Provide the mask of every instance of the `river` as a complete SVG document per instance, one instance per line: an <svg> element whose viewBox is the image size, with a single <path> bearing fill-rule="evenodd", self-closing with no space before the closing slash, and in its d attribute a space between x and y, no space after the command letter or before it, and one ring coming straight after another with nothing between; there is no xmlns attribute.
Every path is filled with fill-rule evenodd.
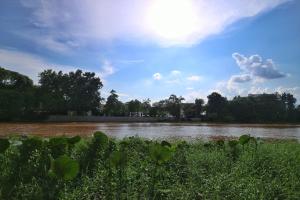
<svg viewBox="0 0 300 200"><path fill-rule="evenodd" d="M282 139L296 139L300 140L300 125L262 124L211 124L203 123L199 124L191 123L87 123L84 122L80 123L0 123L0 135L5 136L15 134L25 134L45 136L68 135L75 135L88 136L97 131L101 131L113 137L122 138L132 136L138 136L151 139L168 138L194 139L197 138L211 138L216 136L237 137L243 134L249 134L256 137Z"/></svg>

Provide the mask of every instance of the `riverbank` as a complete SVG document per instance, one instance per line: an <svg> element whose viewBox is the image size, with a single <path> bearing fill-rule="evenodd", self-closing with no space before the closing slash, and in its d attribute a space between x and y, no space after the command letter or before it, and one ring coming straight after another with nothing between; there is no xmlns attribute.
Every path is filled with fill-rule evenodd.
<svg viewBox="0 0 300 200"><path fill-rule="evenodd" d="M199 140L189 143L178 140L171 143L164 141L157 142L153 140L146 140L135 137L118 140L108 138L98 131L91 139L81 139L77 137L67 138L53 138L49 140L44 138L10 138L10 146L0 153L0 199L96 199L106 199L110 198L123 199L269 199L298 199L300 195L300 144L294 141L284 140L265 141L245 136L233 141L225 141L219 138L213 141L207 142Z"/></svg>

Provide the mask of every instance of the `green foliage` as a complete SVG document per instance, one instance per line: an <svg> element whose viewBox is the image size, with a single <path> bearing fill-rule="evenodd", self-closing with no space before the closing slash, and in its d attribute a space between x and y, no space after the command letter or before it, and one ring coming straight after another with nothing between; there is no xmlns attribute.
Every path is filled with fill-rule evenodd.
<svg viewBox="0 0 300 200"><path fill-rule="evenodd" d="M105 134L98 132L91 138L82 139L78 143L79 137L74 138L58 137L49 140L35 137L21 138L10 138L11 143L17 144L20 140L20 145L10 145L4 154L0 154L0 199L10 200L19 199L66 199L70 200L81 199L298 199L300 195L300 144L295 141L267 141L243 135L244 140L235 140L219 142L211 141L204 143L198 140L190 142L178 141L173 142L167 141L153 141L132 137L121 140L109 139ZM54 146L59 148L58 157L52 158ZM73 150L69 150L71 144Z"/></svg>
<svg viewBox="0 0 300 200"><path fill-rule="evenodd" d="M151 145L149 150L151 158L157 163L160 164L162 164L170 160L172 155L172 152L168 147L160 145L161 144L154 144L152 145Z"/></svg>
<svg viewBox="0 0 300 200"><path fill-rule="evenodd" d="M51 152L51 154L53 158L57 158L62 155L66 153L68 148L69 140L65 137L54 137L49 140L49 148Z"/></svg>
<svg viewBox="0 0 300 200"><path fill-rule="evenodd" d="M239 143L239 142L235 140L232 140L228 141L228 144L230 148L235 148Z"/></svg>
<svg viewBox="0 0 300 200"><path fill-rule="evenodd" d="M68 138L68 142L70 145L74 145L80 141L81 139L81 137L79 136L73 136L75 137Z"/></svg>
<svg viewBox="0 0 300 200"><path fill-rule="evenodd" d="M57 178L60 178L67 181L67 180L71 180L75 178L77 175L79 171L79 166L78 162L65 155L63 155L59 157L51 162L51 172L53 172Z"/></svg>
<svg viewBox="0 0 300 200"><path fill-rule="evenodd" d="M224 147L225 143L226 142L222 139L218 139L217 141L216 139L216 145L219 147Z"/></svg>
<svg viewBox="0 0 300 200"><path fill-rule="evenodd" d="M250 135L243 135L239 137L239 142L241 145L245 145L245 144L249 143L250 139L251 139Z"/></svg>
<svg viewBox="0 0 300 200"><path fill-rule="evenodd" d="M9 140L7 139L0 138L0 153L3 153L9 148L10 144Z"/></svg>
<svg viewBox="0 0 300 200"><path fill-rule="evenodd" d="M127 156L125 152L123 151L116 151L112 153L110 157L110 162L112 166L117 167L123 166L126 165L127 160Z"/></svg>
<svg viewBox="0 0 300 200"><path fill-rule="evenodd" d="M102 146L104 146L108 145L109 139L107 136L107 135L100 131L98 131L94 133L94 141L98 144Z"/></svg>

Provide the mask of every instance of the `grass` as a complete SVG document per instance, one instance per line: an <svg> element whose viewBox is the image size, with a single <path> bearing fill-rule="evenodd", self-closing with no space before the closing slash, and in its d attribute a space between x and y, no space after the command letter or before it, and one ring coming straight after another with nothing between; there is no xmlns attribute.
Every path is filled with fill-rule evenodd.
<svg viewBox="0 0 300 200"><path fill-rule="evenodd" d="M24 138L14 137L9 139L9 147L5 139L0 140L0 199L28 199L32 200L39 199L63 199L67 200L90 199L300 199L300 144L295 141L280 140L272 141L265 141L245 136L235 141L228 141L220 140L208 142L196 141L189 143L182 141L178 141L171 143L167 142L151 141L135 137L126 138L122 140L109 139L105 134L98 132L91 138L83 139L79 137L67 138L63 137L55 138L38 138L34 137Z"/></svg>

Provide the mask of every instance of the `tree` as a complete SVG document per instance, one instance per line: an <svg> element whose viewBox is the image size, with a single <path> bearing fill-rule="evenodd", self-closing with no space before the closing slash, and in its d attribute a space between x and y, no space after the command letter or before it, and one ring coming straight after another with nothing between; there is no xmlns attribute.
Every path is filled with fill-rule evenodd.
<svg viewBox="0 0 300 200"><path fill-rule="evenodd" d="M149 115L151 108L151 101L149 98L145 100L143 100L142 105L142 111L143 111L145 115Z"/></svg>
<svg viewBox="0 0 300 200"><path fill-rule="evenodd" d="M203 112L204 103L204 100L202 99L195 99L195 117L199 117L197 118L201 117L201 113Z"/></svg>
<svg viewBox="0 0 300 200"><path fill-rule="evenodd" d="M221 96L219 93L214 92L208 96L208 101L206 109L208 117L213 120L222 120L226 117L227 111L227 104L228 102L226 98Z"/></svg>
<svg viewBox="0 0 300 200"><path fill-rule="evenodd" d="M238 97L234 97L232 101L229 102L229 109L232 116L235 121L240 122L253 122L257 120L256 112L255 107L255 103L251 98L247 97L243 97L237 96Z"/></svg>
<svg viewBox="0 0 300 200"><path fill-rule="evenodd" d="M136 100L132 100L126 103L126 104L128 108L128 112L140 112L142 109L142 104L139 100L135 99Z"/></svg>
<svg viewBox="0 0 300 200"><path fill-rule="evenodd" d="M41 80L39 80L42 96L42 101L43 107L47 112L55 114L65 114L69 111L75 111L80 114L90 111L96 112L99 110L101 97L99 91L103 86L100 78L95 76L95 73L87 72L83 73L80 69L74 72L69 72L68 74L64 74L62 71L56 72L52 70L46 70L39 74Z"/></svg>
<svg viewBox="0 0 300 200"><path fill-rule="evenodd" d="M115 90L111 90L110 95L111 96L108 96L106 103L104 107L104 113L109 116L119 116L124 115L125 110L124 107L123 103L118 100L118 96Z"/></svg>
<svg viewBox="0 0 300 200"><path fill-rule="evenodd" d="M184 114L186 118L192 118L196 117L196 107L194 103L185 103L184 105L183 103L182 109L183 107Z"/></svg>
<svg viewBox="0 0 300 200"><path fill-rule="evenodd" d="M184 98L180 96L178 98L176 95L172 94L167 101L167 111L177 119L180 119L181 115L182 102L184 99Z"/></svg>
<svg viewBox="0 0 300 200"><path fill-rule="evenodd" d="M21 90L28 89L33 87L33 81L28 77L24 75L19 74L19 73L8 70L5 69L0 67L0 89L14 89Z"/></svg>
<svg viewBox="0 0 300 200"><path fill-rule="evenodd" d="M292 94L288 93L283 93L281 96L281 98L285 106L286 111L286 115L285 117L287 121L294 121L296 118L296 114L295 107L296 99Z"/></svg>
<svg viewBox="0 0 300 200"><path fill-rule="evenodd" d="M33 86L33 81L28 77L18 73L0 67L0 120L18 120L26 118L30 119L34 113L37 104L36 97L36 87Z"/></svg>
<svg viewBox="0 0 300 200"><path fill-rule="evenodd" d="M83 73L80 69L75 72L70 72L67 77L68 77L67 104L68 104L69 110L73 110L78 112L79 113L83 113L88 111L92 111L96 112L99 110L100 102L101 99L99 90L103 87L102 83L98 77L95 77L95 73L87 72Z"/></svg>

